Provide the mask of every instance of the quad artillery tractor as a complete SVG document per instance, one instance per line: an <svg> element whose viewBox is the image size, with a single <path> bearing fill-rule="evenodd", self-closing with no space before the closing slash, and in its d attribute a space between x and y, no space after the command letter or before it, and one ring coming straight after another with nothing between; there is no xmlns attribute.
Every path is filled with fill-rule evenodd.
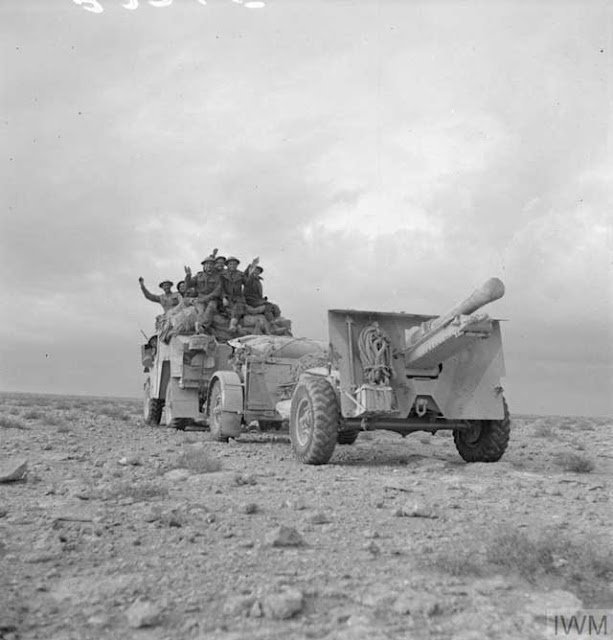
<svg viewBox="0 0 613 640"><path fill-rule="evenodd" d="M264 429L288 423L292 449L298 461L308 464L327 464L337 444L353 444L361 431L379 429L391 430L404 436L417 431L452 430L456 449L466 462L496 462L502 457L509 441L510 419L500 380L505 375L500 323L478 310L504 295L504 285L498 278L491 278L461 303L442 316L336 309L328 311L329 343L285 336L250 335L221 343L209 335L176 335L166 344L153 338L142 349L145 372L145 419L152 424L159 424L164 413L166 425L182 428L191 421L204 420L216 440L235 438L254 420Z"/></svg>

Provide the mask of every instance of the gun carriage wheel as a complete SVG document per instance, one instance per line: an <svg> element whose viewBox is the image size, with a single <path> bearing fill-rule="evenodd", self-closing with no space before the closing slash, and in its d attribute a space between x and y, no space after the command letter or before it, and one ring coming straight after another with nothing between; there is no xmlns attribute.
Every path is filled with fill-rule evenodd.
<svg viewBox="0 0 613 640"><path fill-rule="evenodd" d="M508 445L510 432L510 417L506 401L503 397L504 411L504 418L500 420L470 420L468 429L457 429L453 432L455 446L461 457L467 462L496 462L502 457Z"/></svg>

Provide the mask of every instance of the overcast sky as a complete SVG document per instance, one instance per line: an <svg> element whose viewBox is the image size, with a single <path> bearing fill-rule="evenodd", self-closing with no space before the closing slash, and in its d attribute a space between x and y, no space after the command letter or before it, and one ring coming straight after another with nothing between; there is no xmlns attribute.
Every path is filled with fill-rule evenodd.
<svg viewBox="0 0 613 640"><path fill-rule="evenodd" d="M424 313L442 313L492 275L504 280L508 294L488 310L508 320L503 327L507 376L503 382L512 412L610 416L613 396L613 154L611 140L613 104L613 14L607 2L382 2L270 0L257 9L229 0L99 1L100 13L86 0L3 0L0 6L2 150L0 266L5 292L0 318L0 390L139 397L142 388L141 329L150 334L158 308L139 293L140 274L153 291L162 278L181 279L185 263L195 270L213 247L246 261L261 256L267 293L293 321L295 335L325 339L327 308L355 308Z"/></svg>

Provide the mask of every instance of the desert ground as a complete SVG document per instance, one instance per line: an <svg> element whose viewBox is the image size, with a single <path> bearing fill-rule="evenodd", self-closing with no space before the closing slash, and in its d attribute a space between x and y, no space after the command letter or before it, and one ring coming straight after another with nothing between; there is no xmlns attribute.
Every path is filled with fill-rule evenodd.
<svg viewBox="0 0 613 640"><path fill-rule="evenodd" d="M586 610L613 610L611 507L613 450L612 419L514 416L509 448L500 463L467 464L458 456L450 432L401 436L386 432L363 432L353 446L338 445L329 465L302 466L293 459L288 433L251 430L229 443L218 443L202 428L182 431L144 425L139 400L4 394L0 396L0 619L0 638L7 640L42 638L49 640L124 638L237 640L256 639L519 639L588 636L553 628L554 615Z"/></svg>

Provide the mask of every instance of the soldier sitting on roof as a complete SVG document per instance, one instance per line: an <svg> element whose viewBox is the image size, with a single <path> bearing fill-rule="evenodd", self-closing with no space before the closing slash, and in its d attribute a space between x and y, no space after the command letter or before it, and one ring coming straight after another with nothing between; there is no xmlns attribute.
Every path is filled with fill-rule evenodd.
<svg viewBox="0 0 613 640"><path fill-rule="evenodd" d="M144 296L150 301L160 303L164 310L165 313L180 303L181 297L179 293L171 291L173 284L171 281L167 280L162 281L158 286L163 289L163 294L161 295L152 294L145 286L143 277L139 277L140 286Z"/></svg>
<svg viewBox="0 0 613 640"><path fill-rule="evenodd" d="M221 278L214 266L214 258L209 256L202 261L203 269L202 271L193 276L189 267L185 267L186 278L185 281L188 289L194 286L196 293L196 298L193 300L197 310L196 333L200 333L205 332L210 333L212 328L213 319L221 296L222 288Z"/></svg>
<svg viewBox="0 0 613 640"><path fill-rule="evenodd" d="M244 277L243 273L238 270L239 259L232 257L228 257L226 261L227 269L221 273L222 285L222 295L223 305L231 318L229 329L233 334L238 331L238 323L244 315L246 310L245 305L245 298L243 293Z"/></svg>
<svg viewBox="0 0 613 640"><path fill-rule="evenodd" d="M245 271L244 294L248 313L253 314L263 313L267 321L271 322L276 318L280 317L281 311L277 305L268 301L268 298L263 296L263 290L261 274L264 270L259 264L259 258L255 258Z"/></svg>
<svg viewBox="0 0 613 640"><path fill-rule="evenodd" d="M225 272L227 263L227 261L225 257L220 255L216 255L214 256L215 262L215 268L217 272L221 275Z"/></svg>

